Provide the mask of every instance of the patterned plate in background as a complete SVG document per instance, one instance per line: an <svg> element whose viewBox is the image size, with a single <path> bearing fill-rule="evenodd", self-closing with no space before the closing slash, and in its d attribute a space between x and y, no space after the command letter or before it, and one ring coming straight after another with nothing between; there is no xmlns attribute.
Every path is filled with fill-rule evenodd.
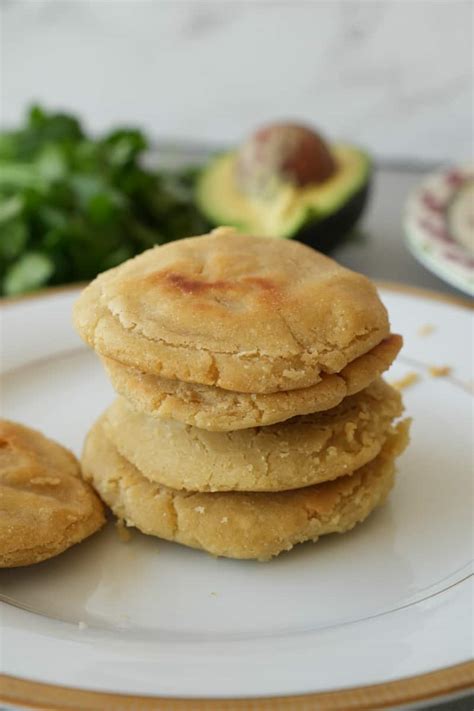
<svg viewBox="0 0 474 711"><path fill-rule="evenodd" d="M407 204L404 224L407 242L412 253L425 267L447 282L470 295L474 295L474 165L466 165L445 170L428 176L412 194Z"/></svg>

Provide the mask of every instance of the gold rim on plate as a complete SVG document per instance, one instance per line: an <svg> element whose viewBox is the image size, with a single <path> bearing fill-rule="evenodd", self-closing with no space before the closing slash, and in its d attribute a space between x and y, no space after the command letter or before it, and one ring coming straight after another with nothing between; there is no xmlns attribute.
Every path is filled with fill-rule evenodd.
<svg viewBox="0 0 474 711"><path fill-rule="evenodd" d="M470 661L436 671L384 683L341 690L300 695L233 699L176 698L137 696L83 690L30 681L4 675L0 677L0 698L2 702L36 709L88 711L185 711L288 711L365 711L384 709L424 701L434 701L442 697L457 695L470 691L474 682L474 663Z"/></svg>
<svg viewBox="0 0 474 711"><path fill-rule="evenodd" d="M238 711L243 709L262 711L366 711L382 709L424 701L434 701L442 697L462 694L471 690L474 685L474 662L468 661L427 673L372 685L354 687L342 690L327 691L300 695L234 699L174 698L120 694L88 690L38 682L0 674L0 702L35 709L74 711L148 711L154 709L161 711ZM394 282L376 281L378 287L395 292L409 294L472 309L473 303L467 298ZM0 303L7 305L31 299L43 298L64 292L76 290L85 284L75 284L51 288L18 297L2 299Z"/></svg>

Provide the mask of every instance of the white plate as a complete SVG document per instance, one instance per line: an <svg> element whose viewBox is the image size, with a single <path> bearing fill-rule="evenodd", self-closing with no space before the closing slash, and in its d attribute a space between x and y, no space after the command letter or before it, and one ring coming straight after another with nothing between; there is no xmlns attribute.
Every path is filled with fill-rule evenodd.
<svg viewBox="0 0 474 711"><path fill-rule="evenodd" d="M412 443L400 461L398 482L388 504L348 535L326 537L316 544L305 544L267 564L219 559L134 532L129 543L121 542L113 526L53 560L29 568L0 571L1 659L3 673L55 685L125 694L204 698L304 694L384 683L445 668L469 660L472 653L470 567L472 559L472 430L471 312L461 306L415 293L400 293L384 288L381 293L390 313L394 331L404 334L406 346L388 377L391 381L415 370L421 380L404 392L408 414L413 417ZM81 344L70 323L71 305L78 292L68 290L4 305L2 322L3 415L40 429L79 453L86 430L114 395L96 357ZM432 365L452 367L452 377L433 378L426 369ZM418 333L427 323L436 327L430 335Z"/></svg>
<svg viewBox="0 0 474 711"><path fill-rule="evenodd" d="M462 229L459 220L450 221L449 214L454 198L469 185L471 189L474 179L474 165L465 165L430 174L422 182L413 192L406 206L404 224L407 244L414 257L428 269L445 281L474 297L474 253L472 245L474 241L474 205L469 197L465 198Z"/></svg>

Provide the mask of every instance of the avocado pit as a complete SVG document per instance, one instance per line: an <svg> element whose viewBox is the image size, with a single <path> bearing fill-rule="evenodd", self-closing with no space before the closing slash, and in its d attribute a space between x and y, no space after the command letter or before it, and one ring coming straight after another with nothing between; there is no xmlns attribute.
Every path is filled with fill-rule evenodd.
<svg viewBox="0 0 474 711"><path fill-rule="evenodd" d="M288 183L300 187L321 183L329 179L336 171L337 165L326 143L317 132L303 125L291 123L276 123L264 127L256 131L238 150L235 165L237 183L242 192L249 195L261 195L271 193L282 183Z"/></svg>

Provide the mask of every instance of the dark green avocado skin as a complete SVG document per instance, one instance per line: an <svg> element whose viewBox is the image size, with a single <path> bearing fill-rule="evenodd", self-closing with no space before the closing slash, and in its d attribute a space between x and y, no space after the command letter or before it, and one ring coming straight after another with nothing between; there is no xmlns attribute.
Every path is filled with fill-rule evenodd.
<svg viewBox="0 0 474 711"><path fill-rule="evenodd" d="M293 238L310 246L324 253L330 253L351 231L356 225L366 207L371 193L372 177L370 172L365 182L349 199L334 212L321 220L312 221L301 228L294 234Z"/></svg>

